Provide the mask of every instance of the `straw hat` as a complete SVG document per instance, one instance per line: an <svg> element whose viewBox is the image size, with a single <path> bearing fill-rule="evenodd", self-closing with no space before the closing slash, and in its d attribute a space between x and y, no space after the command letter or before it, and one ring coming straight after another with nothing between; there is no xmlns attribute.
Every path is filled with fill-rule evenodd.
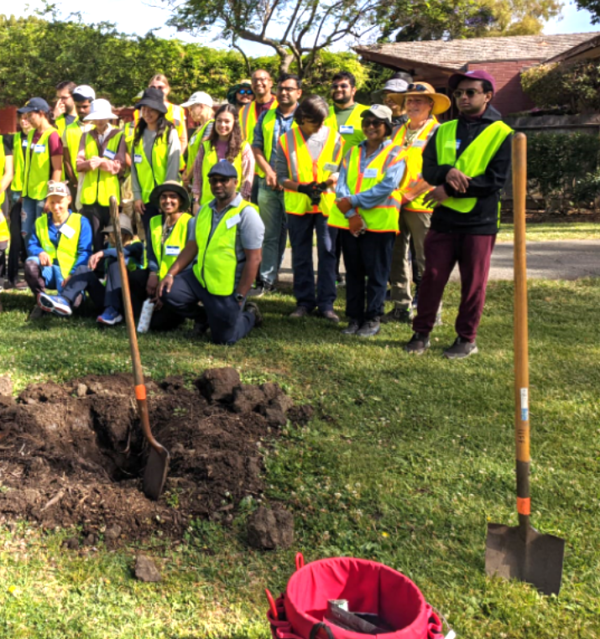
<svg viewBox="0 0 600 639"><path fill-rule="evenodd" d="M446 112L451 106L451 102L448 96L436 92L432 85L424 82L419 82L408 85L408 90L404 93L390 94L389 97L398 104L404 106L404 102L406 98L411 96L418 97L426 97L433 101L432 115L436 115Z"/></svg>

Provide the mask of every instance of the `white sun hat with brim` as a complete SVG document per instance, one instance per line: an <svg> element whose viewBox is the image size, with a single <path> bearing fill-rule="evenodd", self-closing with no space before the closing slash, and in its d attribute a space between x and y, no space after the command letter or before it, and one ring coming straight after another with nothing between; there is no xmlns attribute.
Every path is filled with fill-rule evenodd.
<svg viewBox="0 0 600 639"><path fill-rule="evenodd" d="M91 103L90 112L84 119L84 121L88 121L110 119L118 119L118 116L112 112L112 108L109 101L105 99L96 99Z"/></svg>
<svg viewBox="0 0 600 639"><path fill-rule="evenodd" d="M184 102L179 106L186 108L190 107L194 105L204 105L209 107L213 107L214 102L210 95L203 91L199 91L192 94L188 101Z"/></svg>

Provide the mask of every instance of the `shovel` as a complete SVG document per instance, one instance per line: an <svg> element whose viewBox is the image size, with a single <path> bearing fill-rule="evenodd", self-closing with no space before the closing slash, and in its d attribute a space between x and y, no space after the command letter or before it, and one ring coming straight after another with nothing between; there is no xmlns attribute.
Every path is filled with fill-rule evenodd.
<svg viewBox="0 0 600 639"><path fill-rule="evenodd" d="M518 527L511 527L494 523L488 525L485 562L487 575L497 575L506 579L517 579L531 584L544 594L559 594L561 583L565 541L553 535L541 534L530 525L530 489L529 485L530 457L529 394L528 346L525 212L527 168L526 161L526 137L522 132L514 136L512 155L514 218L514 276L515 288L514 313L515 419L517 496Z"/></svg>
<svg viewBox="0 0 600 639"><path fill-rule="evenodd" d="M146 388L143 375L131 302L128 275L123 250L117 202L115 196L110 197L110 215L114 230L122 287L123 303L132 359L136 398L142 427L144 435L151 447L143 479L143 492L149 498L157 501L164 489L170 456L168 451L154 438L150 427Z"/></svg>

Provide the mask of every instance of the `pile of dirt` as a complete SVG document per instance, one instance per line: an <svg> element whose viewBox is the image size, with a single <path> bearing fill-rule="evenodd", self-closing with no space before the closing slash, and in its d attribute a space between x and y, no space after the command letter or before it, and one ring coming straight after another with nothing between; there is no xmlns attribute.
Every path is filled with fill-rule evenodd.
<svg viewBox="0 0 600 639"><path fill-rule="evenodd" d="M170 451L171 460L164 494L158 502L149 501L142 492L142 476L148 452L137 415L130 375L89 376L61 385L53 383L33 384L15 398L0 396L0 524L25 518L48 528L79 526L86 544L93 545L102 536L108 544L148 537L162 530L163 536L178 539L195 517L229 522L241 500L248 496L258 498L263 488L261 446L268 446L288 420L295 424L311 419L311 406L296 406L277 384L243 385L234 368L210 369L191 384L180 378L169 378L159 384L148 383L150 421L156 439Z"/></svg>

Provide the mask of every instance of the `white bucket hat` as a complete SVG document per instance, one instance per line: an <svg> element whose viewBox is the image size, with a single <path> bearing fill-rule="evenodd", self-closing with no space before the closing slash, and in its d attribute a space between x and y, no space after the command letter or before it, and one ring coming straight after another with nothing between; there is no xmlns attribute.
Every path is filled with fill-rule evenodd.
<svg viewBox="0 0 600 639"><path fill-rule="evenodd" d="M195 105L205 105L209 107L213 107L213 101L210 95L203 91L199 91L192 94L188 101L181 104L180 106L186 108Z"/></svg>
<svg viewBox="0 0 600 639"><path fill-rule="evenodd" d="M84 121L88 121L110 119L118 119L118 116L112 112L112 108L109 101L105 99L96 99L91 103L90 112L84 119Z"/></svg>

